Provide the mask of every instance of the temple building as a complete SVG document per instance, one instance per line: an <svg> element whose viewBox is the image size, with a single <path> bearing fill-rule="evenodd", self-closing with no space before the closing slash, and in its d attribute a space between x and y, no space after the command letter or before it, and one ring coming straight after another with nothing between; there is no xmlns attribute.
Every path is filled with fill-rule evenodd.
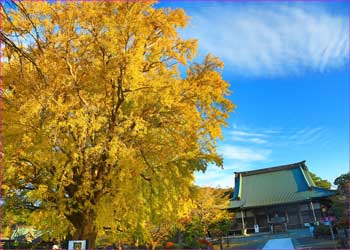
<svg viewBox="0 0 350 250"><path fill-rule="evenodd" d="M279 225L279 230L285 230L293 228L299 228L307 226L311 223L318 223L326 215L331 203L329 197L336 194L336 190L329 190L321 187L317 187L311 177L307 167L304 161L297 163L286 165L244 172L235 172L235 187L233 197L228 208L231 211L235 212L236 220L236 226L232 231L240 231L244 234L248 232L265 231L275 231Z"/></svg>

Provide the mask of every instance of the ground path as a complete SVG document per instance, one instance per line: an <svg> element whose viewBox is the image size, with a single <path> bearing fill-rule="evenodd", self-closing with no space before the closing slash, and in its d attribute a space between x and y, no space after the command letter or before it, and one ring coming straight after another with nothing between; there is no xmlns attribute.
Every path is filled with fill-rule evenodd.
<svg viewBox="0 0 350 250"><path fill-rule="evenodd" d="M292 239L290 238L283 238L279 239L272 239L267 242L263 248L263 250L294 250L294 245L293 247Z"/></svg>

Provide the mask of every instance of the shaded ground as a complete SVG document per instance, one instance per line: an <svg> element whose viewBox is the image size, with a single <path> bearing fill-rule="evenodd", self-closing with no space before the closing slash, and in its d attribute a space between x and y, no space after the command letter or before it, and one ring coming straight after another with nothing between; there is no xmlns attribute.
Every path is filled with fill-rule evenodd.
<svg viewBox="0 0 350 250"><path fill-rule="evenodd" d="M252 240L244 242L232 243L232 241L229 245L225 244L227 243L223 244L223 249L227 250L240 249L262 249L266 243L268 241L264 239L254 239L256 240ZM214 250L218 250L220 249L219 245L214 245Z"/></svg>
<svg viewBox="0 0 350 250"><path fill-rule="evenodd" d="M245 237L241 236L231 237L228 240L230 245L227 245L227 241L225 240L223 245L223 249L227 250L240 249L262 249L268 240L272 239L285 238L291 238L295 249L301 250L302 249L308 250L317 249L337 249L337 242L330 239L316 239L312 238L308 230L302 229L296 230L290 230L286 233L282 233L276 234L265 233L253 234ZM219 245L214 245L214 249L216 250L220 249Z"/></svg>
<svg viewBox="0 0 350 250"><path fill-rule="evenodd" d="M293 243L296 249L321 249L337 249L337 241L336 241L329 239L315 239L311 237L301 237L303 238L299 238L293 239Z"/></svg>

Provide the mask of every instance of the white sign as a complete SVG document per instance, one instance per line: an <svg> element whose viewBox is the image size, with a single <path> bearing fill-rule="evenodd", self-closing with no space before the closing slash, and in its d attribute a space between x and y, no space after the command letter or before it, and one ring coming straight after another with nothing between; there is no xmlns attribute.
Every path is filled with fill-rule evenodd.
<svg viewBox="0 0 350 250"><path fill-rule="evenodd" d="M69 240L68 246L68 250L86 250L86 240L71 240L70 242Z"/></svg>
<svg viewBox="0 0 350 250"><path fill-rule="evenodd" d="M259 225L258 224L254 224L254 227L255 233L259 233Z"/></svg>

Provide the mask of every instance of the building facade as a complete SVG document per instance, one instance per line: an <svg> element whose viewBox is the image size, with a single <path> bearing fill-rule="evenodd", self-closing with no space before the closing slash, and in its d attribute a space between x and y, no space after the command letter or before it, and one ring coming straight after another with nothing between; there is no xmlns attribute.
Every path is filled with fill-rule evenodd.
<svg viewBox="0 0 350 250"><path fill-rule="evenodd" d="M244 172L235 172L235 187L233 196L228 210L235 212L236 217L235 226L232 231L236 232L240 231L244 234L253 231L268 231L285 230L293 228L299 228L307 226L311 223L317 223L322 220L327 216L327 212L331 205L329 197L336 194L336 190L330 190L316 186L312 179L308 169L304 161L298 163Z"/></svg>

